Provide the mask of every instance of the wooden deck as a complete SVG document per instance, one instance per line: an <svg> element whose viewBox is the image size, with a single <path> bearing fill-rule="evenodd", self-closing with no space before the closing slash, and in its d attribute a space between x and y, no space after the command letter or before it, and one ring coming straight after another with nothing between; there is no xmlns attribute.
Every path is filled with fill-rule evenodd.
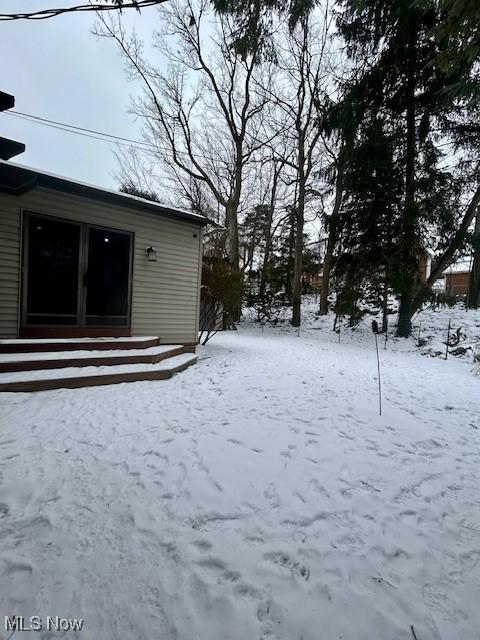
<svg viewBox="0 0 480 640"><path fill-rule="evenodd" d="M148 338L130 339L108 339L36 340L0 341L0 392L26 392L65 388L74 388L149 380L163 380L195 363L197 359L189 345L160 345L158 338Z"/></svg>

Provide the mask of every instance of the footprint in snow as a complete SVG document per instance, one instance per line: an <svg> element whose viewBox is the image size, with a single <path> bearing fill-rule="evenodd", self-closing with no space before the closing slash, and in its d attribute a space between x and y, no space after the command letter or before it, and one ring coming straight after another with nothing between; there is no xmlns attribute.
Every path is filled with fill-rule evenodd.
<svg viewBox="0 0 480 640"><path fill-rule="evenodd" d="M217 571L225 571L225 564L219 559L211 557L207 557L199 560L195 563L199 566L209 569Z"/></svg>
<svg viewBox="0 0 480 640"><path fill-rule="evenodd" d="M207 514L193 518L189 518L188 520L192 528L196 530L203 530L213 527L211 526L217 527L225 523L230 523L234 521L243 519L244 515L235 513L229 514L222 514L214 512L214 513Z"/></svg>
<svg viewBox="0 0 480 640"><path fill-rule="evenodd" d="M308 581L310 576L310 569L306 566L290 558L286 553L280 552L270 552L263 555L264 560L275 565L288 570L291 574Z"/></svg>
<svg viewBox="0 0 480 640"><path fill-rule="evenodd" d="M462 520L460 524L463 528L477 533L480 534L480 522Z"/></svg>
<svg viewBox="0 0 480 640"><path fill-rule="evenodd" d="M8 578L16 574L23 573L32 574L34 568L32 564L24 562L20 560L11 560L7 558L0 558L0 575Z"/></svg>
<svg viewBox="0 0 480 640"><path fill-rule="evenodd" d="M263 638L269 636L274 633L282 621L282 612L279 606L278 606L270 599L260 603L257 610L257 617L259 621L265 628L265 633L261 637Z"/></svg>
<svg viewBox="0 0 480 640"><path fill-rule="evenodd" d="M192 543L198 550L202 552L206 552L210 550L212 548L212 544L208 541L203 539L198 539L200 540L196 540Z"/></svg>
<svg viewBox="0 0 480 640"><path fill-rule="evenodd" d="M272 508L275 509L279 507L281 503L280 497L274 485L270 484L263 492L263 496L269 501Z"/></svg>

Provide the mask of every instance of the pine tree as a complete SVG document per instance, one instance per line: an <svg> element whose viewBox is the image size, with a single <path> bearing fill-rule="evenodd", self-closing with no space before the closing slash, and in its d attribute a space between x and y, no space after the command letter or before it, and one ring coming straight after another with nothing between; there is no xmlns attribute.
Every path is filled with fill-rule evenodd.
<svg viewBox="0 0 480 640"><path fill-rule="evenodd" d="M338 27L344 38L360 79L349 86L343 99L350 120L343 123L361 132L379 117L386 122L395 123L394 135L391 139L391 155L397 170L389 175L392 183L383 185L386 193L396 193L399 177L402 182L399 207L393 224L392 283L399 298L398 336L410 335L412 315L423 299L425 292L418 272L421 252L434 227L443 228L457 217L459 192L452 170L445 161L444 142L452 141L460 120L467 117L466 93L458 90L460 86L466 88L472 77L475 61L458 55L455 65L445 65L445 54L458 32L439 29L449 21L446 2L399 0L339 0ZM357 173L356 195L364 202L368 196L367 185L362 186L364 164L369 159L364 154L360 157L354 143L351 158L356 154L356 166L350 162L351 171ZM450 116L455 113L457 117L456 123Z"/></svg>
<svg viewBox="0 0 480 640"><path fill-rule="evenodd" d="M345 195L341 209L342 225L341 243L342 247L336 266L336 276L341 285L338 292L336 306L337 315L350 315L350 324L354 324L361 316L360 300L369 298L375 306L384 306L385 299L394 283L394 258L395 254L394 237L401 207L401 182L394 154L395 127L390 126L389 132L387 123L378 116L367 122L365 127L359 130L357 138L350 152L349 161L345 169L344 178Z"/></svg>

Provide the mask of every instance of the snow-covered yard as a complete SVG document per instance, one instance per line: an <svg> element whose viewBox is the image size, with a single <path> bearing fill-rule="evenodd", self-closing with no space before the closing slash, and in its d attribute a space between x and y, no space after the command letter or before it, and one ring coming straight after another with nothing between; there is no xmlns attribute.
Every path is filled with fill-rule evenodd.
<svg viewBox="0 0 480 640"><path fill-rule="evenodd" d="M473 361L424 357L403 343L392 342L381 354L383 379L383 416L378 415L375 348L371 334L347 334L340 345L332 331L262 329L247 324L238 331L218 335L200 351L200 364L170 380L28 394L5 394L0 397L0 625L4 615L84 617L83 630L66 635L93 640L250 640L264 638L292 640L413 640L412 625L419 640L478 640L480 636L480 378L472 374ZM2 640L11 633L0 630Z"/></svg>

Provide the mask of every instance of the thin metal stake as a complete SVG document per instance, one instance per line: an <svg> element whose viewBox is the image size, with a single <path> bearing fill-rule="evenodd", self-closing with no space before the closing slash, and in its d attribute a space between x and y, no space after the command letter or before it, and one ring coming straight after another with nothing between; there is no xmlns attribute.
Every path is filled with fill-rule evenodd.
<svg viewBox="0 0 480 640"><path fill-rule="evenodd" d="M377 333L374 333L376 346L377 363L378 377L379 402L379 414L381 417L382 413L382 407L381 386L381 382L380 363L379 359L378 338Z"/></svg>
<svg viewBox="0 0 480 640"><path fill-rule="evenodd" d="M446 349L446 353L445 358L447 361L448 357L448 353L450 334L451 324L451 320L449 320L447 336Z"/></svg>

